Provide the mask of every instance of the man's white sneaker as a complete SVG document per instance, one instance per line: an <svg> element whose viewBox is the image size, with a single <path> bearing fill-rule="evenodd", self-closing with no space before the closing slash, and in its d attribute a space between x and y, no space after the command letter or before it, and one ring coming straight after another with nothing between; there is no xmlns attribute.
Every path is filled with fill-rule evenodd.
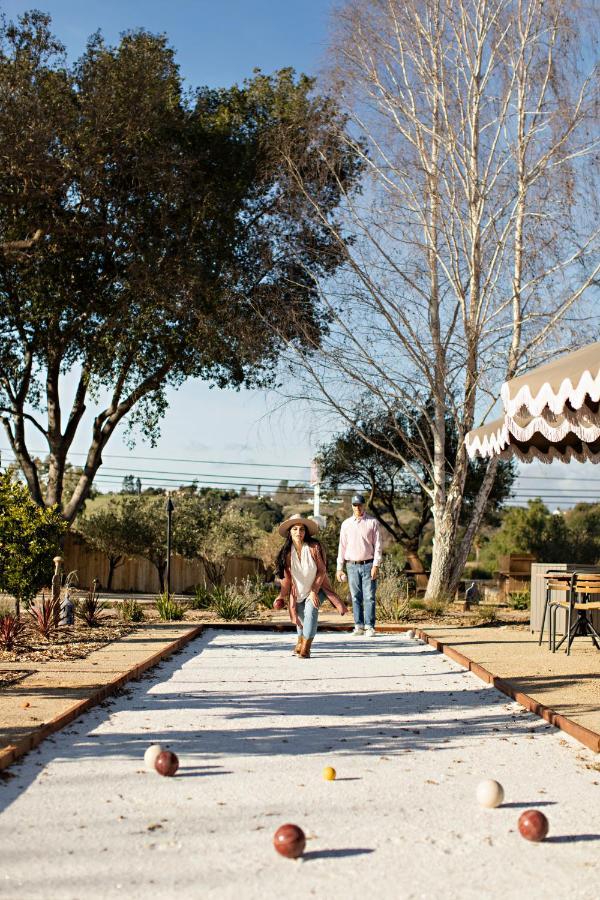
<svg viewBox="0 0 600 900"><path fill-rule="evenodd" d="M360 636L364 635L364 628L359 626L355 626L352 632L352 635Z"/></svg>
<svg viewBox="0 0 600 900"><path fill-rule="evenodd" d="M370 637L374 637L376 634L375 629L372 627L367 626L365 629L365 636Z"/></svg>

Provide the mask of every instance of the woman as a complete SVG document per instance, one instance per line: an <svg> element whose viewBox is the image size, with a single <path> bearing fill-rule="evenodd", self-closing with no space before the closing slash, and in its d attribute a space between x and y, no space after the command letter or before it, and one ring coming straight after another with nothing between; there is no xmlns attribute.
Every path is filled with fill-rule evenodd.
<svg viewBox="0 0 600 900"><path fill-rule="evenodd" d="M278 531L286 540L276 559L276 572L281 582L280 594L275 602L275 608L283 608L285 601L289 596L289 613L291 621L296 624L298 637L294 652L300 658L309 658L311 645L317 630L320 603L326 598L330 600L343 617L347 611L345 604L333 590L327 575L325 553L319 541L314 538L319 526L315 521L294 515L280 525Z"/></svg>

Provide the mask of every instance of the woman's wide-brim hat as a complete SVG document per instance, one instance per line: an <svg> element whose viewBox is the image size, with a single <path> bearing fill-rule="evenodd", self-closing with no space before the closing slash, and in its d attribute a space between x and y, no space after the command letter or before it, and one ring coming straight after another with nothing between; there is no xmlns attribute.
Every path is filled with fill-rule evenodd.
<svg viewBox="0 0 600 900"><path fill-rule="evenodd" d="M317 533L319 526L317 522L311 519L305 518L298 514L295 514L287 519L279 525L278 531L281 536L287 536L290 528L295 525L304 525L306 529L311 536Z"/></svg>

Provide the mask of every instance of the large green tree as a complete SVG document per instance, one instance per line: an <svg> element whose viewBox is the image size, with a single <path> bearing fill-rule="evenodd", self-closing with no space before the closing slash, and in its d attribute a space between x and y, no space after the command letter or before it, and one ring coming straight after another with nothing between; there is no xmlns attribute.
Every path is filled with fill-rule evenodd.
<svg viewBox="0 0 600 900"><path fill-rule="evenodd" d="M327 319L316 311L317 280L334 274L344 253L331 231L342 193L350 189L359 172L355 151L343 148L343 123L332 100L315 95L313 80L284 69L272 76L257 73L240 87L184 91L174 55L165 38L142 31L125 34L117 46L108 46L98 33L91 38L82 57L69 66L44 14L32 12L0 28L0 412L8 439L36 503L59 507L72 522L89 492L111 435L123 420L153 438L166 405L166 389L195 376L223 387L270 383L282 341L317 343ZM69 452L90 401L96 403L87 458L73 492L64 497L64 476ZM45 484L29 447L42 436L49 448L49 471ZM311 186L310 197L289 173L290 154Z"/></svg>
<svg viewBox="0 0 600 900"><path fill-rule="evenodd" d="M136 498L129 494L112 499L106 507L77 519L77 529L91 547L105 554L109 563L109 572L106 587L110 592L115 570L124 563L127 557L143 553L144 548L142 544L143 531L140 527Z"/></svg>
<svg viewBox="0 0 600 900"><path fill-rule="evenodd" d="M430 471L422 460L434 454L433 441L424 416L409 417L403 413L371 412L362 415L357 409L358 427L351 427L320 448L318 460L323 485L337 490L340 486L361 486L368 491L367 504L370 511L387 531L402 547L413 571L424 572L419 550L424 533L433 518L429 489L431 485ZM512 461L499 463L493 487L490 492L483 523L497 524L498 509L509 496L516 473ZM469 463L464 489L461 524L466 525L470 519L472 508L485 474L485 467L480 460ZM458 442L451 417L447 415L445 443L447 476L450 480L457 449ZM419 472L420 480L415 477L415 472Z"/></svg>
<svg viewBox="0 0 600 900"><path fill-rule="evenodd" d="M60 536L67 525L56 510L42 508L33 501L25 485L13 479L9 473L2 473L0 477L0 590L15 597L18 616L21 602L29 603L40 589L50 584L53 571L53 557L59 552Z"/></svg>

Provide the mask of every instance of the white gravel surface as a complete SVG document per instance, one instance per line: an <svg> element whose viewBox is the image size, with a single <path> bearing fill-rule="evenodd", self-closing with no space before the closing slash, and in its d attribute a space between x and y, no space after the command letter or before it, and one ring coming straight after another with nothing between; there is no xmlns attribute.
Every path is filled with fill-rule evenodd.
<svg viewBox="0 0 600 900"><path fill-rule="evenodd" d="M292 635L211 630L112 702L91 712L26 757L0 786L0 896L18 900L93 900L97 898L344 898L594 898L600 897L600 775L598 758L427 646L396 634L367 639L338 634L318 634L310 661L291 657ZM296 862L278 856L272 846L273 831L286 821L301 825L308 837L305 859ZM180 770L174 779L143 771L143 753L151 742L160 742L180 755ZM532 844L519 837L517 819L529 807L541 808L550 820L550 836L543 844ZM505 786L506 800L499 809L481 809L474 796L481 778L495 778ZM337 768L336 782L321 779L325 764Z"/></svg>

